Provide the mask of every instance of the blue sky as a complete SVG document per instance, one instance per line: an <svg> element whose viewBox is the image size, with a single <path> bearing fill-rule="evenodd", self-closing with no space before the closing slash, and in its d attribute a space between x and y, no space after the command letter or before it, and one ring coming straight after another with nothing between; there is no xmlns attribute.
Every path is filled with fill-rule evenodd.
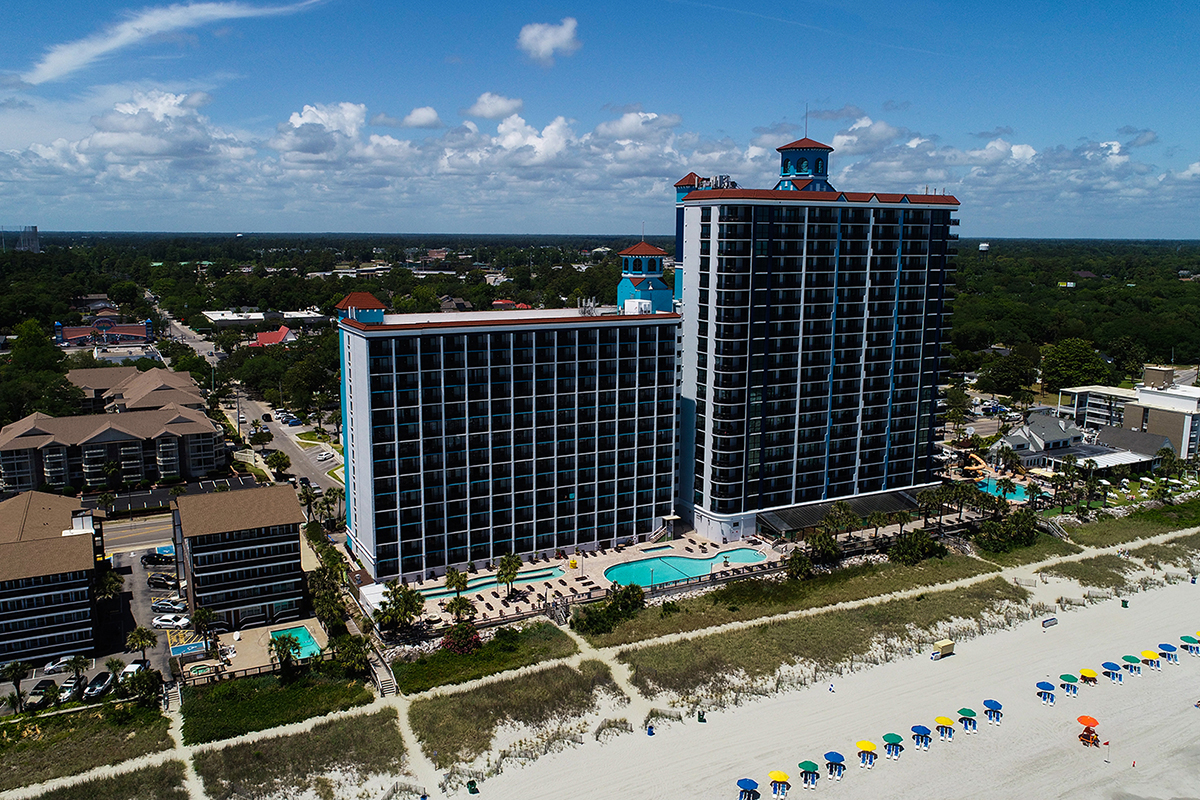
<svg viewBox="0 0 1200 800"><path fill-rule="evenodd" d="M832 184L852 191L943 191L959 196L962 235L1196 239L1200 207L1200 49L1195 47L1200 11L1194 3L1163 3L1147 14L1126 3L796 2L768 5L735 0L618 0L602 3L319 0L116 5L54 0L8 0L0 74L0 223L56 230L195 230L566 233L669 233L673 225L673 183L688 172L730 175L744 187L769 187L779 163L774 147L803 135L807 103L809 136L833 145Z"/></svg>

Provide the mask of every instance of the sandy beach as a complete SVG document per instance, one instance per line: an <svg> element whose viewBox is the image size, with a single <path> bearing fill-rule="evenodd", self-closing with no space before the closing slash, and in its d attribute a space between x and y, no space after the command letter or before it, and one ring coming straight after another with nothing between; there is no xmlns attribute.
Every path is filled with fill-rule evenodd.
<svg viewBox="0 0 1200 800"><path fill-rule="evenodd" d="M1076 699L1058 694L1055 707L1043 706L1034 683L1071 673L1150 648L1200 630L1200 587L1186 582L1132 595L1128 610L1116 598L1058 615L1059 625L1045 630L1037 620L960 644L955 656L935 663L926 654L834 678L835 693L825 683L708 714L704 725L693 718L659 727L653 738L640 731L550 754L526 766L510 766L480 787L491 798L736 798L735 780L744 776L758 781L764 798L771 797L766 775L777 768L793 776L791 796L803 793L796 764L836 749L847 757L846 777L835 783L822 774L817 792L851 800L886 797L957 798L969 793L995 798L1200 798L1200 708L1200 658L1180 652L1180 664L1129 677L1118 687L1101 678L1098 686L1082 686ZM979 733L967 736L959 729L951 743L935 740L927 753L912 748L910 726L921 723L933 728L935 715L957 716L964 705L980 712ZM1111 742L1111 748L1085 748L1077 741L1082 713L1098 718L1100 740ZM882 749L873 771L858 768L855 741L873 739ZM893 731L904 735L907 748L898 762L883 758L881 735ZM990 727L982 716L985 697L1004 703L1004 724Z"/></svg>

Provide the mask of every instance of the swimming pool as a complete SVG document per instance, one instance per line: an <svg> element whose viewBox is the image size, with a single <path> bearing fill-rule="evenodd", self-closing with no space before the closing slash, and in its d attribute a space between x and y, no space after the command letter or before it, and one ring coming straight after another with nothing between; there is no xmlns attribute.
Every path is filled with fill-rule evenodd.
<svg viewBox="0 0 1200 800"><path fill-rule="evenodd" d="M986 478L988 479L977 482L976 486L982 491L993 496L1000 497L1001 493L994 478ZM1016 491L1007 495L1005 499L1012 500L1023 501L1027 500L1024 486L1018 483L1016 486Z"/></svg>
<svg viewBox="0 0 1200 800"><path fill-rule="evenodd" d="M305 625L271 632L271 637L273 640L286 635L294 636L299 643L300 649L299 658L308 658L319 654L321 650L320 646L315 640Z"/></svg>
<svg viewBox="0 0 1200 800"><path fill-rule="evenodd" d="M728 560L732 564L745 564L763 562L767 556L751 548L737 548L705 558L678 556L656 556L616 565L604 571L605 579L624 585L635 583L644 587L709 574L713 565Z"/></svg>
<svg viewBox="0 0 1200 800"><path fill-rule="evenodd" d="M513 585L516 586L559 578L565 574L565 570L560 567L546 567L519 573ZM469 579L466 592L470 593L498 587L494 574ZM418 589L418 592L428 599L439 599L453 597L456 593L440 585Z"/></svg>

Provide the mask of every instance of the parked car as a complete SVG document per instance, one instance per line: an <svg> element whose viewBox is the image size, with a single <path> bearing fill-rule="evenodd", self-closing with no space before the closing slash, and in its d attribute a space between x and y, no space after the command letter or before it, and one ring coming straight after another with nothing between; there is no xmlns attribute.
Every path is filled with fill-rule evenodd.
<svg viewBox="0 0 1200 800"><path fill-rule="evenodd" d="M26 710L38 710L47 706L49 701L46 692L52 687L57 687L56 681L49 679L43 679L37 683L29 693L25 703Z"/></svg>
<svg viewBox="0 0 1200 800"><path fill-rule="evenodd" d="M151 573L147 579L147 584L150 588L173 589L179 589L179 584L178 580L175 576L165 573Z"/></svg>
<svg viewBox="0 0 1200 800"><path fill-rule="evenodd" d="M152 551L142 556L140 560L143 567L167 565L175 565L175 558L173 554L164 554L156 551Z"/></svg>
<svg viewBox="0 0 1200 800"><path fill-rule="evenodd" d="M149 661L139 659L132 662L125 667L120 674L119 681L122 682L136 674L149 669Z"/></svg>
<svg viewBox="0 0 1200 800"><path fill-rule="evenodd" d="M162 629L174 629L178 630L185 629L190 626L191 621L189 617L179 614L168 614L155 617L152 621L152 627Z"/></svg>
<svg viewBox="0 0 1200 800"><path fill-rule="evenodd" d="M310 480L305 476L300 476L298 479L299 485L304 486L310 486Z"/></svg>
<svg viewBox="0 0 1200 800"><path fill-rule="evenodd" d="M83 694L85 700L95 699L101 697L109 691L114 684L114 677L111 672L103 671L93 677Z"/></svg>
<svg viewBox="0 0 1200 800"><path fill-rule="evenodd" d="M272 415L269 413L263 413L260 419L264 422L272 422Z"/></svg>
<svg viewBox="0 0 1200 800"><path fill-rule="evenodd" d="M317 455L317 461L323 462L333 458L334 454L329 451L324 451Z"/></svg>
<svg viewBox="0 0 1200 800"><path fill-rule="evenodd" d="M303 424L301 420L293 418L286 424L291 427L299 426Z"/></svg>
<svg viewBox="0 0 1200 800"><path fill-rule="evenodd" d="M64 656L47 664L43 671L47 675L60 673L68 671L67 663L71 658L71 656Z"/></svg>
<svg viewBox="0 0 1200 800"><path fill-rule="evenodd" d="M162 599L154 600L151 605L151 611L157 613L174 613L181 614L187 612L187 603L181 600L164 598Z"/></svg>
<svg viewBox="0 0 1200 800"><path fill-rule="evenodd" d="M82 674L76 679L74 675L70 677L62 684L61 691L61 700L66 701L75 699L85 691L89 683L87 676Z"/></svg>

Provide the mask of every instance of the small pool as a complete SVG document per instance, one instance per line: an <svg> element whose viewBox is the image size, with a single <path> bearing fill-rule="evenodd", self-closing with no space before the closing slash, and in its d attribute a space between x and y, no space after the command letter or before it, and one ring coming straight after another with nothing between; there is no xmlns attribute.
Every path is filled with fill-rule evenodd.
<svg viewBox="0 0 1200 800"><path fill-rule="evenodd" d="M652 547L646 548L641 552L647 553L656 552L664 550L669 550L673 549L673 545L667 544L659 545Z"/></svg>
<svg viewBox="0 0 1200 800"><path fill-rule="evenodd" d="M1000 497L1001 493L994 478L988 478L975 484L982 491L993 496ZM1015 492L1006 495L1005 499L1011 500L1024 501L1027 499L1024 486L1018 483Z"/></svg>
<svg viewBox="0 0 1200 800"><path fill-rule="evenodd" d="M730 564L745 564L762 562L766 559L765 555L751 548L737 548L705 558L678 556L656 556L616 565L604 571L605 579L624 585L635 583L644 587L709 574L713 565L729 560Z"/></svg>
<svg viewBox="0 0 1200 800"><path fill-rule="evenodd" d="M295 627L271 632L271 638L276 639L286 635L294 636L299 643L300 647L299 658L308 658L319 654L321 650L320 646L315 640L306 626Z"/></svg>
<svg viewBox="0 0 1200 800"><path fill-rule="evenodd" d="M565 570L560 567L547 567L534 569L519 573L513 585L516 586L559 578L565 574ZM498 584L493 574L469 579L466 592L471 593L494 588L504 584ZM417 589L426 598L435 600L451 597L457 594L452 590L446 589L442 583L428 588Z"/></svg>

